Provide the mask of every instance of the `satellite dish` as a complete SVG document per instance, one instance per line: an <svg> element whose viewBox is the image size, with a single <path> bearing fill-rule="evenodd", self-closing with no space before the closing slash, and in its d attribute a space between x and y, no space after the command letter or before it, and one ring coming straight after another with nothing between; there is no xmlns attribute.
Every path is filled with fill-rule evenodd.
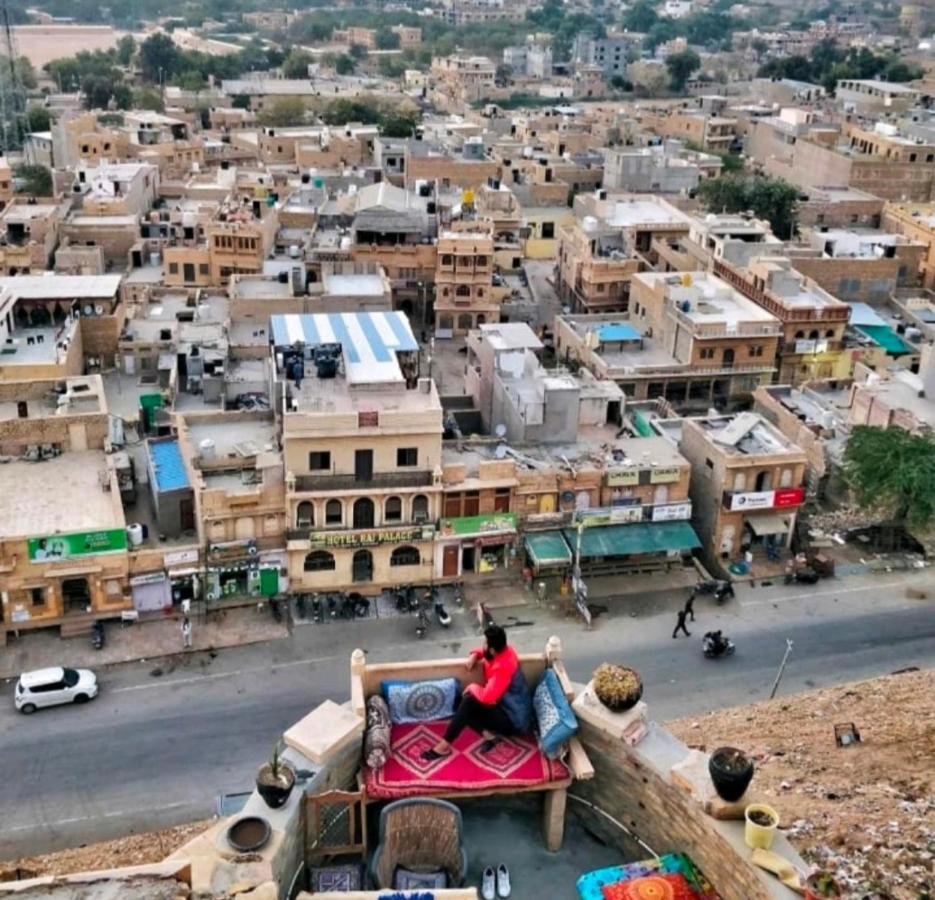
<svg viewBox="0 0 935 900"><path fill-rule="evenodd" d="M504 438L507 432L507 428L505 424L500 423L495 426L494 434L499 439Z"/></svg>
<svg viewBox="0 0 935 900"><path fill-rule="evenodd" d="M93 315L93 309L92 305L88 304L83 307L82 311L82 315L89 316Z"/></svg>
<svg viewBox="0 0 935 900"><path fill-rule="evenodd" d="M104 315L104 306L100 304L95 304L95 314L99 316Z"/></svg>
<svg viewBox="0 0 935 900"><path fill-rule="evenodd" d="M498 444L495 449L494 453L496 459L504 459L507 454L507 446L504 444Z"/></svg>

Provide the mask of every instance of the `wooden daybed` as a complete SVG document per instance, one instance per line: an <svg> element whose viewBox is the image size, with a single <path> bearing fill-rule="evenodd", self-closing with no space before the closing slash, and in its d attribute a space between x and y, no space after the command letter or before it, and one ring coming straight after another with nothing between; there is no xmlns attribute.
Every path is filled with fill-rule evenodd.
<svg viewBox="0 0 935 900"><path fill-rule="evenodd" d="M563 769L567 776L521 787L511 786L477 789L432 791L431 796L454 800L490 795L539 792L543 794L543 840L549 851L561 849L568 787L576 780L588 780L594 776L594 770L581 743L572 737ZM366 720L366 701L371 696L380 693L382 682L386 680L418 681L450 677L456 677L463 686L480 680L479 666L469 673L461 659L430 660L409 662L367 664L363 650L354 650L351 662L351 705L356 714ZM530 687L534 689L547 667L554 669L569 702L574 698L574 692L561 659L561 645L558 637L551 637L542 654L519 654L520 665ZM360 789L366 803L381 802L384 797L368 797L362 771L358 776Z"/></svg>

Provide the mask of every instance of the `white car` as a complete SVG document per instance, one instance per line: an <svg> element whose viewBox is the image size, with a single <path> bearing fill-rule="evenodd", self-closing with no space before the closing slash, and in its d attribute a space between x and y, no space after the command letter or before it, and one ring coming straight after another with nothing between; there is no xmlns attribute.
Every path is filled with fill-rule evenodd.
<svg viewBox="0 0 935 900"><path fill-rule="evenodd" d="M69 703L84 703L98 695L98 685L96 676L91 670L57 667L52 667L23 673L18 680L15 691L15 707L24 714L31 714L39 708Z"/></svg>

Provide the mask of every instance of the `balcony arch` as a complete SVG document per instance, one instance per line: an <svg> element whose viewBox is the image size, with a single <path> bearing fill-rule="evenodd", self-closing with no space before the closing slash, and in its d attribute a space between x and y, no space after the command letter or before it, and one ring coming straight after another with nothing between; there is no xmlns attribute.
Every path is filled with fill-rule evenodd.
<svg viewBox="0 0 935 900"><path fill-rule="evenodd" d="M319 550L308 553L305 558L303 567L305 572L332 571L336 568L334 555L329 552Z"/></svg>

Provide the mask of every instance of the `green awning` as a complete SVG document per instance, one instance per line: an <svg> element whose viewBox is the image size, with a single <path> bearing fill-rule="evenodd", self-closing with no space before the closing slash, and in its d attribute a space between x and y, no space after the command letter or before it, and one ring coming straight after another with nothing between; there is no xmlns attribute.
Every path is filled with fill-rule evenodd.
<svg viewBox="0 0 935 900"><path fill-rule="evenodd" d="M887 325L862 325L856 328L870 338L892 356L898 356L912 353L914 349L909 346Z"/></svg>
<svg viewBox="0 0 935 900"><path fill-rule="evenodd" d="M525 547L536 567L568 565L572 560L571 552L560 530L528 534L525 538Z"/></svg>
<svg viewBox="0 0 935 900"><path fill-rule="evenodd" d="M689 550L702 546L689 522L680 521L676 522L612 525L583 529L581 544L581 559L596 557L609 557L661 552ZM575 529L567 529L562 533L574 553L577 537Z"/></svg>

